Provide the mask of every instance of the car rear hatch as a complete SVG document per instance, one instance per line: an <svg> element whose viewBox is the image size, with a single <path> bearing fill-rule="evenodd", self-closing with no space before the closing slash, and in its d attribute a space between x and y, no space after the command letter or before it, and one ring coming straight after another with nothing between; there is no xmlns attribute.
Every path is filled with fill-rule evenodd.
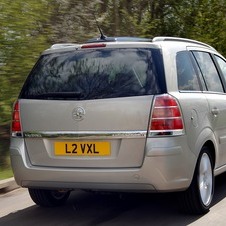
<svg viewBox="0 0 226 226"><path fill-rule="evenodd" d="M36 166L93 168L138 167L142 165L144 155L149 118L153 95L161 93L164 88L162 60L160 50L156 48L125 48L126 45L117 46L113 45L95 48L92 44L92 48L80 48L75 50L54 52L42 55L26 81L19 98L19 108L22 131L25 140L26 148L31 164Z"/></svg>

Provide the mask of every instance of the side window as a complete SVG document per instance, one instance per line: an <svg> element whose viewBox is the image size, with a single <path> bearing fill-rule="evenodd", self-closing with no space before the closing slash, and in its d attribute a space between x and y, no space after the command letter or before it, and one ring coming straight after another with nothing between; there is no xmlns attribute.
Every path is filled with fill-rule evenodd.
<svg viewBox="0 0 226 226"><path fill-rule="evenodd" d="M219 66L222 72L225 79L226 81L226 64L225 60L224 60L218 56L215 55L215 59L216 59Z"/></svg>
<svg viewBox="0 0 226 226"><path fill-rule="evenodd" d="M195 71L189 55L188 51L182 51L177 53L176 58L177 75L178 83L178 88L179 90L183 90L200 91L200 88L196 72Z"/></svg>
<svg viewBox="0 0 226 226"><path fill-rule="evenodd" d="M208 91L220 92L224 92L223 89L223 88L218 72L211 57L209 53L205 52L197 51L193 51L193 53L201 71L205 81Z"/></svg>

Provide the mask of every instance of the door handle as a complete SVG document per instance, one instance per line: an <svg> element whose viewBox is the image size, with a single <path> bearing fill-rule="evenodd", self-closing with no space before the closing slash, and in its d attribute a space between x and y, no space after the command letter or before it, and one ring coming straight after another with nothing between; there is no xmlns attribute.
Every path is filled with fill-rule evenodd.
<svg viewBox="0 0 226 226"><path fill-rule="evenodd" d="M213 117L217 117L217 116L219 113L219 109L215 107L211 110L211 113L215 116Z"/></svg>

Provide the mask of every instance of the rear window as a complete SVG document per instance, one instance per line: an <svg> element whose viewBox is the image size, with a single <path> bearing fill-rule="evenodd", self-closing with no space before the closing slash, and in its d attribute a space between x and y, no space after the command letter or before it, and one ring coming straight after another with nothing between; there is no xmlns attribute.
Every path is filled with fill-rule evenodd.
<svg viewBox="0 0 226 226"><path fill-rule="evenodd" d="M93 49L87 50L56 53L41 56L41 57L27 79L20 95L20 98L29 99L64 99L81 100L107 98L111 98L146 95L157 94L161 93L165 91L165 87L163 65L160 50L156 49L127 49Z"/></svg>

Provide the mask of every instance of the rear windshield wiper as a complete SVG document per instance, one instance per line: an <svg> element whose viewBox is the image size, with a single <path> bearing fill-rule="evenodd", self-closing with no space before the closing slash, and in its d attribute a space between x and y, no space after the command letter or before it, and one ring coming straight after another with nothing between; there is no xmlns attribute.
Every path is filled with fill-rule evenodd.
<svg viewBox="0 0 226 226"><path fill-rule="evenodd" d="M84 94L80 92L47 92L49 93L45 93L34 95L30 95L29 98L32 99L79 99L84 97Z"/></svg>

